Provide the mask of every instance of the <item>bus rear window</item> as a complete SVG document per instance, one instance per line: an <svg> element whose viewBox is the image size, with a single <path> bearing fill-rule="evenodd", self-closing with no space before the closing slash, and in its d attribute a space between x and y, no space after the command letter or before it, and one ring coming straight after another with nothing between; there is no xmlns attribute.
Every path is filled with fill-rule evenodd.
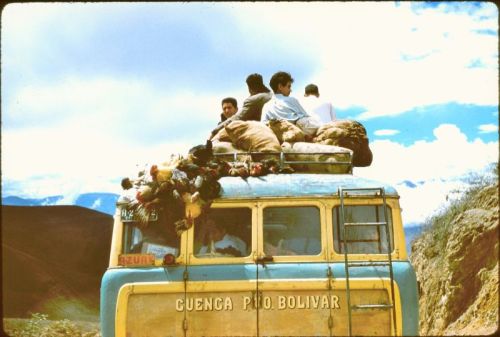
<svg viewBox="0 0 500 337"><path fill-rule="evenodd" d="M195 241L194 244L194 253L197 258L230 257L245 257L250 255L251 249L252 217L252 213L250 208L211 208L207 214L197 219L195 223L194 230Z"/></svg>
<svg viewBox="0 0 500 337"><path fill-rule="evenodd" d="M318 255L321 251L321 236L320 213L318 208L313 206L304 206L300 207L268 207L264 209L264 233L264 250L265 254L274 256L299 255Z"/></svg>
<svg viewBox="0 0 500 337"><path fill-rule="evenodd" d="M346 241L347 245L347 250L349 254L373 254L388 253L388 249L385 226L361 225L347 227ZM357 205L353 206L344 206L344 223L376 223L385 222L384 210L382 205ZM339 205L333 209L333 230L334 248L337 253L344 253L344 228L341 217L341 210ZM391 242L391 247L394 247L392 235L392 220L390 207L387 208L389 231Z"/></svg>

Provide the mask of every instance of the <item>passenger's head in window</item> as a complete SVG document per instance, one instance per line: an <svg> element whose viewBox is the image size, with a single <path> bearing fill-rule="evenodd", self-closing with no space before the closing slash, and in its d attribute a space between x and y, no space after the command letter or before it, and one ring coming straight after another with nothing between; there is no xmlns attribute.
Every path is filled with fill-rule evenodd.
<svg viewBox="0 0 500 337"><path fill-rule="evenodd" d="M210 218L206 220L205 224L206 230L206 234L204 242L206 244L210 242L211 241L219 241L223 239L227 232L225 228L225 227L220 224L218 224L212 219Z"/></svg>
<svg viewBox="0 0 500 337"><path fill-rule="evenodd" d="M203 225L203 231L201 238L203 245L198 254L205 254L210 253L215 254L219 254L223 256L230 256L239 257L247 255L247 245L242 239L234 235L228 234L226 227L210 218L208 218Z"/></svg>

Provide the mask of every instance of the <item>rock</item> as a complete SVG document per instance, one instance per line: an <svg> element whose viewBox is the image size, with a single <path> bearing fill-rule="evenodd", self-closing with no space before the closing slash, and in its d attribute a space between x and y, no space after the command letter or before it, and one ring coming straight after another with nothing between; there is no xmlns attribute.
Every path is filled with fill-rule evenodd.
<svg viewBox="0 0 500 337"><path fill-rule="evenodd" d="M410 259L415 268L421 289L419 303L420 309L420 335L466 335L491 334L498 329L498 236L499 232L498 225L498 181L487 186L465 193L463 198L451 206L448 211L434 218L433 222L413 244Z"/></svg>

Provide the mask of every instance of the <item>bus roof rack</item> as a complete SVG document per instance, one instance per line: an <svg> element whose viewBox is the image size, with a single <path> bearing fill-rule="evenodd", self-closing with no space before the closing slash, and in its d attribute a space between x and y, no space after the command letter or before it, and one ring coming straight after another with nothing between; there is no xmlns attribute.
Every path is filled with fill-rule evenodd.
<svg viewBox="0 0 500 337"><path fill-rule="evenodd" d="M214 153L214 157L231 162L237 162L250 161L257 162L265 160L275 160L281 167L290 166L297 172L323 173L352 174L352 151L345 148L345 151L319 152L238 152Z"/></svg>

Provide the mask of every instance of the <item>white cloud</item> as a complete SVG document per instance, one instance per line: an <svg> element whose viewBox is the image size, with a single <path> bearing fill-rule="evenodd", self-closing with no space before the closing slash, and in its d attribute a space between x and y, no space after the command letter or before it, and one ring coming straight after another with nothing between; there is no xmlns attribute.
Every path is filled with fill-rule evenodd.
<svg viewBox="0 0 500 337"><path fill-rule="evenodd" d="M102 202L101 198L97 198L99 199L96 199L90 208L95 209L99 208L101 206Z"/></svg>
<svg viewBox="0 0 500 337"><path fill-rule="evenodd" d="M451 124L442 124L433 131L435 137L434 141L418 141L407 147L395 142L387 140L375 140L369 144L374 154L373 164L369 167L356 169L366 176L388 180L393 183L405 180L417 181L441 178L445 179L462 175L469 171L479 170L489 163L497 161L498 157L498 142L490 142L486 143L479 139L469 141L459 128Z"/></svg>
<svg viewBox="0 0 500 337"><path fill-rule="evenodd" d="M401 132L399 130L387 129L382 129L374 131L374 135L379 136L390 136L395 135Z"/></svg>
<svg viewBox="0 0 500 337"><path fill-rule="evenodd" d="M165 92L156 88L148 82L130 79L125 81L111 78L100 77L91 79L71 78L49 85L43 85L24 87L19 90L5 109L3 117L7 119L8 127L30 127L34 125L66 126L72 123L78 124L79 128L87 127L95 133L97 130L107 133L121 134L125 141L124 130L128 133L128 137L134 137L134 132L139 133L145 129L154 130L160 127L164 127L167 134L181 125L194 119L201 125L207 125L217 120L220 107L220 98L196 93L185 90L174 92Z"/></svg>
<svg viewBox="0 0 500 337"><path fill-rule="evenodd" d="M482 2L479 7L462 3L452 6L444 4L434 8L423 7L415 11L416 3L368 2L314 2L234 3L192 4L184 6L183 16L189 10L215 8L224 10L234 18L230 32L207 28L207 38L216 45L225 40L239 42L238 50L261 56L278 44L291 52L269 56L273 62L280 60L282 64L288 64L289 57L300 52L314 60L316 72L305 78L296 78L295 92L302 92L302 86L310 82L319 83L323 97L331 99L336 107L362 106L367 109L358 119L402 113L415 107L442 103L455 102L485 105L498 105L498 35L480 34L480 30L498 31L498 12L494 3ZM154 8L166 10L165 4L119 4L10 4L3 12L4 26L3 37L14 37L15 45L20 48L14 57L3 61L12 62L29 59L23 51L23 45L43 50L43 44L32 44L47 27L60 25L64 21L64 31L69 29L75 40L88 33L99 34L99 22L92 20L92 13L133 13L135 9ZM470 68L469 64L482 64L480 68ZM170 10L181 11L178 5ZM127 104L130 99L124 99L122 104ZM69 12L72 19L67 21ZM31 44L23 44L28 39ZM227 53L235 53L230 48Z"/></svg>
<svg viewBox="0 0 500 337"><path fill-rule="evenodd" d="M319 3L267 4L249 5L239 15L254 14L238 20L245 26L250 26L250 30L258 30L255 26L260 25L276 37L287 36L291 45L306 48L317 57L317 72L304 79L297 79L297 86L313 81L321 88L322 96L331 99L336 107L362 106L367 109L358 119L398 114L410 110L414 107L453 102L484 105L498 105L498 36L476 33L481 29L498 29L496 12L487 8L496 6L485 3L486 10L493 11L487 20L478 20L480 10L474 15L436 10L425 10L416 16L410 4L401 3L397 6L392 3ZM479 60L483 68L469 68L470 63ZM405 60L404 55L415 57L412 61ZM256 16L260 17L258 21L252 20Z"/></svg>
<svg viewBox="0 0 500 337"><path fill-rule="evenodd" d="M65 195L65 202L73 200L81 193L101 191L106 191L118 193L120 189L119 180L123 177L137 175L137 167L146 163L159 163L169 159L170 154L186 154L192 143L171 141L158 143L147 147L136 145L122 145L120 139L115 138L112 134L100 133L93 134L91 129L74 124L63 128L26 129L22 131L7 131L2 134L2 168L3 188L8 181L16 187L16 191L9 191L17 195L27 197L44 197L50 195Z"/></svg>
<svg viewBox="0 0 500 337"><path fill-rule="evenodd" d="M424 222L428 217L450 204L463 190L465 183L458 179L443 180L439 179L433 179L420 183L414 189L403 184L399 184L395 186L401 197L400 201L400 205L402 209L402 217L404 225L420 224Z"/></svg>
<svg viewBox="0 0 500 337"><path fill-rule="evenodd" d="M355 168L354 174L360 176L390 183L396 186L401 196L401 204L405 211L403 215L405 223L420 222L437 210L453 195L453 191L464 186L463 177L470 173L483 171L489 164L497 162L499 154L498 141L486 143L479 139L470 141L454 124L442 124L433 131L435 139L431 141L418 141L408 147L389 140L376 140L370 143L374 158L371 166L364 168ZM400 182L408 180L418 185L413 188L408 187Z"/></svg>
<svg viewBox="0 0 500 337"><path fill-rule="evenodd" d="M478 128L480 131L480 133L487 133L498 132L498 125L490 124L482 124L484 125L479 125Z"/></svg>
<svg viewBox="0 0 500 337"><path fill-rule="evenodd" d="M65 202L75 199L79 193L101 191L120 191L108 181L137 174L137 165L162 162L168 159L171 154L186 154L191 147L204 142L219 119L221 97L196 93L183 89L177 92L165 92L148 82L130 79L126 81L105 77L86 79L75 77L50 84L23 87L6 106L3 111L2 140L2 176L4 181L16 182L18 195L42 197L57 194L65 194ZM234 95L241 103L247 93L242 90Z"/></svg>

